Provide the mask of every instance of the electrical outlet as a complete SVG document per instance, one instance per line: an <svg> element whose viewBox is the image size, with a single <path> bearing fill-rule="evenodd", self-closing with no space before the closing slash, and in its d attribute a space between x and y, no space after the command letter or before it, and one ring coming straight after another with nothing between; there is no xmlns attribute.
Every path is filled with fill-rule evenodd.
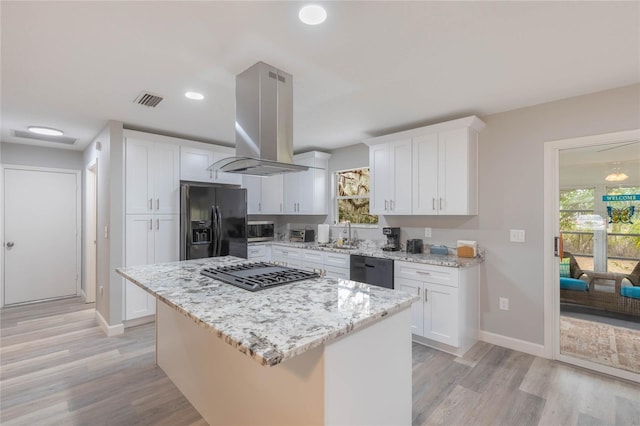
<svg viewBox="0 0 640 426"><path fill-rule="evenodd" d="M432 237L432 229L430 228L425 227L424 230L424 235L427 239L428 238Z"/></svg>
<svg viewBox="0 0 640 426"><path fill-rule="evenodd" d="M513 242L517 242L524 243L525 241L525 230L510 229L510 241Z"/></svg>
<svg viewBox="0 0 640 426"><path fill-rule="evenodd" d="M499 300L499 306L501 310L509 311L509 299L504 297L500 297Z"/></svg>

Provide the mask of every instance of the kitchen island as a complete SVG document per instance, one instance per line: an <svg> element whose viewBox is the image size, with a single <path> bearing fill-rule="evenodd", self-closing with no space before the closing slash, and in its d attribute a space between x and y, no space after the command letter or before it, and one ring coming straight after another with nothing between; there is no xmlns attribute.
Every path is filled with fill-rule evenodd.
<svg viewBox="0 0 640 426"><path fill-rule="evenodd" d="M256 292L250 292L201 275L201 269L248 262L234 256L117 269L119 273L156 297L156 361L207 422L215 424L411 424L411 360L410 305L417 297L405 293L335 278L314 278Z"/></svg>

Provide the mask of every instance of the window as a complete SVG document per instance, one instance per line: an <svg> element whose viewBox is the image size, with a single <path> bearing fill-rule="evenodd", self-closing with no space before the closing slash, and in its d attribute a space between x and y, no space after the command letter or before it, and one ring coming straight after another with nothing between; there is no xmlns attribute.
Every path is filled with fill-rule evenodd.
<svg viewBox="0 0 640 426"><path fill-rule="evenodd" d="M607 240L607 249L609 270L613 272L630 272L640 258L640 208L635 201L607 201L607 206L611 208L611 216L606 218L608 227ZM610 187L606 188L606 195L631 195L640 193L640 187L614 188ZM630 216L631 208L634 208L634 214Z"/></svg>
<svg viewBox="0 0 640 426"><path fill-rule="evenodd" d="M369 172L369 168L361 168L336 172L335 180L336 188L336 193L335 217L338 223L349 221L353 224L374 225L378 225L378 216L369 214L369 191L370 185Z"/></svg>
<svg viewBox="0 0 640 426"><path fill-rule="evenodd" d="M593 257L593 252L594 226L599 228L598 217L601 222L602 217L594 215L594 188L580 188L578 189L566 189L560 191L560 231L562 232L564 244L564 249L575 255L585 255L589 257Z"/></svg>

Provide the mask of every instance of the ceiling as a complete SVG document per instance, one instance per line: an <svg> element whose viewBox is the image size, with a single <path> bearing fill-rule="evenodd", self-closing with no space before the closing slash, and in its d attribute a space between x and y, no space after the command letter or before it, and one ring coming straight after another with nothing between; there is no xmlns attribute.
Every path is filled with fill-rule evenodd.
<svg viewBox="0 0 640 426"><path fill-rule="evenodd" d="M364 138L472 114L485 115L640 82L640 2L398 2L323 2L329 16L324 24L310 27L296 19L301 2L75 2L1 2L1 83L2 141L83 150L110 119L124 122L126 127L230 145L234 145L235 75L261 60L294 75L294 149L299 152L311 149L329 150L359 142ZM75 145L69 146L16 137L14 131L23 131L31 124L63 129L66 136L79 139ZM165 97L155 109L137 105L133 100L144 90ZM187 89L205 94L203 102L184 98Z"/></svg>

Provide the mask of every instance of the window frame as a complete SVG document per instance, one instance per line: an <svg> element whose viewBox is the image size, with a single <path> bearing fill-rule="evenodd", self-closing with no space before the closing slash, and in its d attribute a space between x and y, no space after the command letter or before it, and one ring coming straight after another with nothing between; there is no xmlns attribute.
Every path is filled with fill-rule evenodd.
<svg viewBox="0 0 640 426"><path fill-rule="evenodd" d="M337 170L332 173L332 209L333 219L332 221L334 225L339 225L343 224L339 220L339 200L344 199L371 199L371 192L369 186L369 194L366 196L338 196L338 174L348 172L365 169L369 171L369 177L371 177L370 172L371 168L367 165L362 167L354 167L346 169ZM360 228L376 229L380 227L380 219L379 215L371 215L378 217L378 224L351 223L351 227Z"/></svg>

